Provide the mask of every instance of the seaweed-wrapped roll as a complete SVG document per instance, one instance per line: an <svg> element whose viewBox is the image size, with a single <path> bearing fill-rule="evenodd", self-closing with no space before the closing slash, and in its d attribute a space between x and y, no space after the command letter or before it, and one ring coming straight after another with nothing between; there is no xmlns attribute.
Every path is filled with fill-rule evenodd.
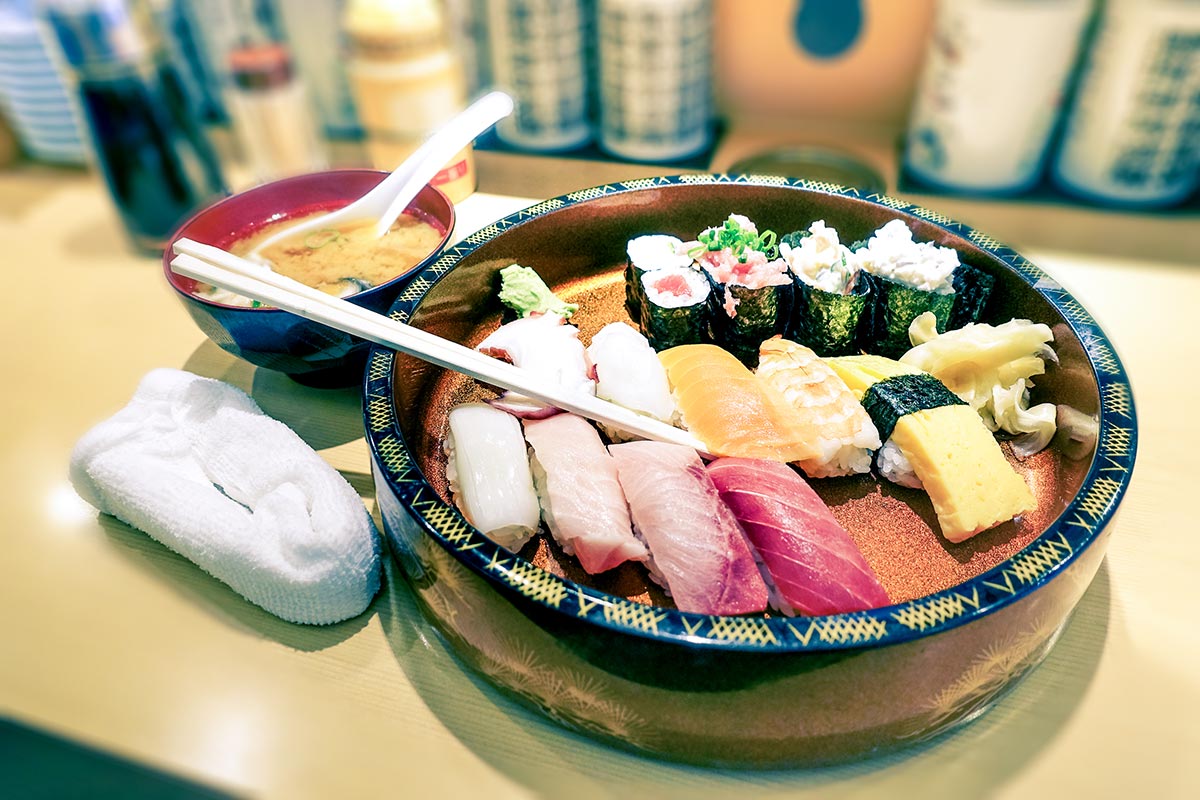
<svg viewBox="0 0 1200 800"><path fill-rule="evenodd" d="M688 251L696 255L696 262L712 284L711 309L711 330L713 341L732 353L749 368L757 365L759 344L770 337L783 332L789 319L793 300L792 280L783 261L776 258L775 235L769 231L760 234L753 222L741 215L731 215L722 225L702 232L697 245Z"/></svg>
<svg viewBox="0 0 1200 800"><path fill-rule="evenodd" d="M694 344L709 341L709 300L711 293L710 284L700 272L690 267L668 267L643 273L640 279L641 297L639 322L643 332L652 347L658 351L684 344Z"/></svg>
<svg viewBox="0 0 1200 800"><path fill-rule="evenodd" d="M934 314L939 332L947 331L955 301L953 274L960 264L957 251L928 242L914 242L911 229L901 220L892 220L877 230L864 247L853 253L872 294L870 315L860 330L860 345L868 352L895 358L909 349L908 327L916 317L927 311Z"/></svg>
<svg viewBox="0 0 1200 800"><path fill-rule="evenodd" d="M626 286L626 309L631 319L635 322L640 320L643 297L641 279L645 272L668 267L689 267L694 259L685 252L683 242L674 236L659 234L652 234L635 237L627 242L627 263L625 272Z"/></svg>
<svg viewBox="0 0 1200 800"><path fill-rule="evenodd" d="M816 220L807 230L789 233L780 240L779 250L795 282L795 298L788 331L788 336L824 357L851 354L857 350L857 330L867 308L868 284L859 279L860 270L851 251L840 243L837 231L825 225L824 220Z"/></svg>

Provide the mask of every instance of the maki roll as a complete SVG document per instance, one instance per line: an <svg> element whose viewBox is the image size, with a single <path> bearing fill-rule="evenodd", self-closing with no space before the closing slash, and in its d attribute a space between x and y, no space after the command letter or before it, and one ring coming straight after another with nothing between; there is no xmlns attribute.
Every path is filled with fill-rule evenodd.
<svg viewBox="0 0 1200 800"><path fill-rule="evenodd" d="M909 349L908 327L916 317L927 311L935 315L937 331L943 332L948 329L955 300L953 274L960 265L957 251L930 243L914 242L911 231L902 220L893 220L877 230L864 247L853 253L871 292L871 308L860 329L860 346L867 352L895 358Z"/></svg>
<svg viewBox="0 0 1200 800"><path fill-rule="evenodd" d="M960 264L953 272L952 281L955 292L955 299L947 329L952 330L961 328L968 324L981 322L985 308L995 284L995 277L978 268L968 264Z"/></svg>
<svg viewBox="0 0 1200 800"><path fill-rule="evenodd" d="M779 244L780 255L786 263L795 285L795 295L787 336L823 356L847 355L856 352L859 327L867 310L869 289L867 280L860 280L860 270L850 249L841 244L836 230L825 225L824 220L817 220L805 231L797 231L783 237Z"/></svg>
<svg viewBox="0 0 1200 800"><path fill-rule="evenodd" d="M625 272L626 286L626 309L631 319L636 322L640 319L642 303L644 298L641 279L645 272L668 267L686 268L692 265L692 258L686 254L683 242L674 236L658 234L651 234L633 238L626 243L627 263Z"/></svg>
<svg viewBox="0 0 1200 800"><path fill-rule="evenodd" d="M783 261L775 257L774 233L769 231L760 234L753 222L740 215L731 215L721 227L706 229L689 252L696 255L696 262L712 284L714 290L710 300L712 319L711 330L713 341L730 351L751 368L757 364L759 343L783 331L790 316L793 299L792 280Z"/></svg>
<svg viewBox="0 0 1200 800"><path fill-rule="evenodd" d="M696 270L689 267L670 267L645 272L640 279L642 297L639 320L643 332L652 347L658 351L684 344L694 344L707 341L709 325L709 298L712 291L708 281Z"/></svg>

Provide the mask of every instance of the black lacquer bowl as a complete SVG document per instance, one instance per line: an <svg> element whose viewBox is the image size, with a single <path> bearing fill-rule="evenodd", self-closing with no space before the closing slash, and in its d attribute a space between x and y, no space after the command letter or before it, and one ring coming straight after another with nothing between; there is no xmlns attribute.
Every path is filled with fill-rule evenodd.
<svg viewBox="0 0 1200 800"><path fill-rule="evenodd" d="M817 617L715 616L679 612L635 564L596 578L588 576L542 534L517 555L497 546L469 525L450 502L442 444L448 408L489 393L470 380L380 347L371 352L365 377L364 412L378 498L389 544L429 618L470 668L563 724L635 750L702 764L789 765L833 762L918 742L979 715L1010 685L1043 659L1099 567L1134 462L1137 430L1130 384L1114 349L1087 311L1051 278L1014 251L959 223L896 199L800 180L750 176L688 175L601 186L553 198L497 222L446 251L401 293L390 314L460 342L474 344L501 321L495 272L515 261L535 269L562 295L582 306L575 319L585 343L601 325L624 316L622 272L626 240L642 233L668 232L686 240L736 212L780 233L823 219L852 242L892 219L904 219L921 241L937 241L997 279L985 321L1025 318L1051 326L1059 362L1037 379L1032 401L1058 404L1060 429L1048 450L1015 465L1036 493L1038 510L956 545L943 541L926 495L865 476L811 482L861 547L895 604L867 612Z"/></svg>

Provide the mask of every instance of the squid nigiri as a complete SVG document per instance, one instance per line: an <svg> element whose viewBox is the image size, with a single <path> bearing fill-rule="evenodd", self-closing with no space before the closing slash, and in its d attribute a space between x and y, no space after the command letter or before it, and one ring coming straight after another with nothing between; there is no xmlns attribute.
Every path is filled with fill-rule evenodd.
<svg viewBox="0 0 1200 800"><path fill-rule="evenodd" d="M660 352L659 357L665 368L683 423L713 454L767 459L788 462L815 458L820 453L811 440L811 433L794 408L770 386L760 380L733 355L718 346L706 344L680 345Z"/></svg>
<svg viewBox="0 0 1200 800"><path fill-rule="evenodd" d="M542 420L524 420L525 437L532 447L531 468L544 519L551 533L567 553L575 556L588 574L595 574L609 570L628 560L645 560L648 554L643 543L634 536L627 504L619 482L616 464L590 423L573 414L559 414Z"/></svg>
<svg viewBox="0 0 1200 800"><path fill-rule="evenodd" d="M854 542L813 489L793 469L781 463L756 459L720 458L707 465L708 474L757 551L770 581L771 605L786 614L821 615L863 610L888 605L889 598Z"/></svg>
<svg viewBox="0 0 1200 800"><path fill-rule="evenodd" d="M498 544L516 552L531 538L538 526L539 508L534 489L526 447L516 418L502 410L483 403L468 403L454 407L448 415L449 428L444 444L447 459L447 477L456 504L470 523Z"/></svg>
<svg viewBox="0 0 1200 800"><path fill-rule="evenodd" d="M653 578L666 588L680 610L714 614L741 614L766 610L768 590L740 526L727 506L721 501L717 489L695 451L679 445L648 441L638 441L612 445L608 449L616 461L620 480L629 504L634 527L650 549L649 567Z"/></svg>

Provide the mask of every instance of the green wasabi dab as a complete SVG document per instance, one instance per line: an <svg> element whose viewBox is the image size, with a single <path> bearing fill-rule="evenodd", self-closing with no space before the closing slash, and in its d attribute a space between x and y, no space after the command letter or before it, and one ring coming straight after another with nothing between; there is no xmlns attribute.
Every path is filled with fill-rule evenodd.
<svg viewBox="0 0 1200 800"><path fill-rule="evenodd" d="M500 270L501 284L499 300L523 317L533 313L554 313L568 320L578 309L578 305L564 302L556 296L534 270L517 264L513 264Z"/></svg>

